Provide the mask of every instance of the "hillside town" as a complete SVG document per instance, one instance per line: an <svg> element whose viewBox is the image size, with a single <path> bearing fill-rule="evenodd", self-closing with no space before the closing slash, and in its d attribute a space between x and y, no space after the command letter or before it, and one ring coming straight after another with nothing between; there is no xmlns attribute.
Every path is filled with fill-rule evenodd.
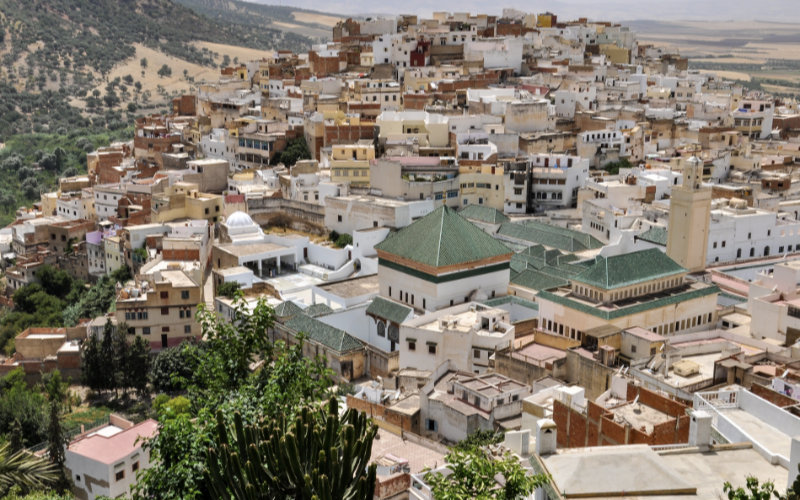
<svg viewBox="0 0 800 500"><path fill-rule="evenodd" d="M506 9L501 16L439 12L428 18L409 15L341 21L332 29L331 40L301 54L278 50L272 57L220 68L216 80L196 82L195 92L172 99L170 113L139 117L132 138L86 153L86 173L63 178L33 206L18 208L15 221L0 231L6 307L15 308L15 292L41 280L40 269L58 269L97 287L111 278L114 297L109 312L64 327L36 326L17 333L9 356L0 358L0 377L21 368L29 384L56 370L77 384L86 368L88 339L123 327L126 340L148 346L151 358L163 350L205 342L202 310L234 325L266 302L274 320L262 336L301 347L305 357L322 360L341 390L341 406L366 414L378 427L369 462L377 465L373 499L437 499L429 471L450 473L447 457L452 447L478 433L499 435L489 452L518 461L527 474L547 476L527 498L719 498L726 482L741 487L750 475L783 491L796 480L800 458L800 175L800 110L795 100L773 96L689 67L686 56L645 43L624 25ZM113 412L103 424L71 435L64 454L71 492L79 499L128 495L153 461L141 440L155 436L163 424L152 418L138 423Z"/></svg>

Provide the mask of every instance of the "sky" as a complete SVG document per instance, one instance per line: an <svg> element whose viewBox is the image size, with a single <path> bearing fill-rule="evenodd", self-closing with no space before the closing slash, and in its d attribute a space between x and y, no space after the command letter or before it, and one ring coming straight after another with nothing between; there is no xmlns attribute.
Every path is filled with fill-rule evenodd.
<svg viewBox="0 0 800 500"><path fill-rule="evenodd" d="M542 12L548 10L567 20L585 16L591 19L616 21L649 19L656 20L713 20L717 21L734 20L739 21L756 20L782 22L800 22L800 0L609 0L550 0L546 1L506 0L496 3L483 0L405 0L401 2L366 0L255 0L259 3L301 7L341 15L357 15L409 13L428 16L434 11L451 11L496 14L500 14L503 7L510 7L530 12Z"/></svg>

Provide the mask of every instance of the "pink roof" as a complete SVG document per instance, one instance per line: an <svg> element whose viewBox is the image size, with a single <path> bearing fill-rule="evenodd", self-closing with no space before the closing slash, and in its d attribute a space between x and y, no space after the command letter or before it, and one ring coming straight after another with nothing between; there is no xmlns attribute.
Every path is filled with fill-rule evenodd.
<svg viewBox="0 0 800 500"><path fill-rule="evenodd" d="M226 195L225 198L225 203L227 204L238 203L244 203L245 201L245 195L241 194L237 194L239 195Z"/></svg>
<svg viewBox="0 0 800 500"><path fill-rule="evenodd" d="M96 434L79 439L69 445L68 449L72 452L102 463L110 465L126 457L141 446L141 440L137 443L138 438L152 438L158 431L158 422L152 419L148 419L114 435L109 437Z"/></svg>

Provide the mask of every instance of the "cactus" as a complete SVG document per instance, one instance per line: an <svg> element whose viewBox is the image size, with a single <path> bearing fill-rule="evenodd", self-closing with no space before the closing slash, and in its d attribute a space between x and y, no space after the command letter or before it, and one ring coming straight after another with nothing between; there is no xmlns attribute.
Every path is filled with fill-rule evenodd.
<svg viewBox="0 0 800 500"><path fill-rule="evenodd" d="M337 400L332 398L323 408L303 407L291 422L283 415L252 425L245 425L239 413L235 414L232 430L225 423L221 412L217 412L217 435L214 447L209 447L207 455L206 484L214 497L244 500L268 498L285 498L313 500L355 500L368 499L373 496L377 466L369 464L372 445L377 429L364 414L349 409L339 416Z"/></svg>

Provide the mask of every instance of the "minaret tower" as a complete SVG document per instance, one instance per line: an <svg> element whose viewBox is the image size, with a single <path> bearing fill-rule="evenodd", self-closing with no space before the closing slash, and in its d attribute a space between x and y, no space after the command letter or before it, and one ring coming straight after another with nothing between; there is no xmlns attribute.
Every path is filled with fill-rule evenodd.
<svg viewBox="0 0 800 500"><path fill-rule="evenodd" d="M673 188L671 193L667 249L667 255L683 267L692 272L698 272L705 269L707 252L710 218L711 200L711 189L702 186L702 168L703 162L698 158L693 156L684 162L683 175L683 184L679 187Z"/></svg>

